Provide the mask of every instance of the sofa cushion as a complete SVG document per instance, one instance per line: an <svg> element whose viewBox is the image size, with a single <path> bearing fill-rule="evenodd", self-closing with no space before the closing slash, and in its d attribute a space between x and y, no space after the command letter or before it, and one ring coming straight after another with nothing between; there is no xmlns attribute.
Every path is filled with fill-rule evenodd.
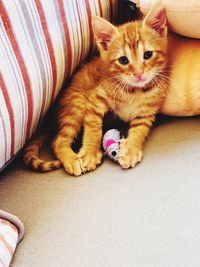
<svg viewBox="0 0 200 267"><path fill-rule="evenodd" d="M21 221L15 216L4 211L0 210L0 266L10 266L11 261L17 245L20 241L22 238L24 234L24 227Z"/></svg>
<svg viewBox="0 0 200 267"><path fill-rule="evenodd" d="M168 62L170 69L168 68L170 75L169 79L167 96L161 109L162 113L173 116L189 116L200 115L200 50L200 39L188 38L174 34L170 34L169 43L169 47Z"/></svg>
<svg viewBox="0 0 200 267"><path fill-rule="evenodd" d="M178 1L170 0L162 0L161 2L165 5L167 12L167 16L170 29L176 33L189 37L196 38L200 38L200 29L199 25L200 17L200 1L198 0L176 0ZM136 3L138 7L140 7L143 13L146 14L151 7L152 5L159 1L155 0L132 0L132 2Z"/></svg>
<svg viewBox="0 0 200 267"><path fill-rule="evenodd" d="M92 15L99 15L110 20L117 17L118 0L108 0L100 1L96 0L70 1L65 0L33 1L13 1L1 0L0 5L2 24L0 31L1 40L0 45L1 71L0 78L0 156L0 169L18 152L29 139L51 104L53 103L62 86L64 80L70 76L76 67L94 48L94 43L91 25L91 19Z"/></svg>

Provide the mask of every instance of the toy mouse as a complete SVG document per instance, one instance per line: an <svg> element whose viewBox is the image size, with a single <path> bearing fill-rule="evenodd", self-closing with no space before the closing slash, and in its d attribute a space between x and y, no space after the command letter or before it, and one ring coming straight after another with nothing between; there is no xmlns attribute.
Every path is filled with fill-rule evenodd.
<svg viewBox="0 0 200 267"><path fill-rule="evenodd" d="M110 129L112 130L108 130L104 135L103 140L103 146L106 156L107 154L109 158L116 162L118 162L118 155L120 148L120 141L122 136L121 135L120 131L116 129Z"/></svg>

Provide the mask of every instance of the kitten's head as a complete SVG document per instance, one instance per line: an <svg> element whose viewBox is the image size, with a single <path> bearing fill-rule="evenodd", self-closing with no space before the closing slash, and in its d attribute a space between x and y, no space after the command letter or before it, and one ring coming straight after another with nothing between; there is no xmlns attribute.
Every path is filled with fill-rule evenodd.
<svg viewBox="0 0 200 267"><path fill-rule="evenodd" d="M93 30L101 56L102 60L107 64L108 68L107 70L111 76L114 76L125 84L135 87L143 87L160 75L160 71L162 71L166 63L167 43L167 25L165 9L161 6L157 5L150 11L142 21L130 22L121 26L117 27L100 17L94 17L92 22Z"/></svg>

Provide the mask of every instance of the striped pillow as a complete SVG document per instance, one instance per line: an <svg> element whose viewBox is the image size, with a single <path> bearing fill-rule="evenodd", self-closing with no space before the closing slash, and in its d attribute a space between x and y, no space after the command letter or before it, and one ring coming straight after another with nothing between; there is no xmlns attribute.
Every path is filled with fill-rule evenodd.
<svg viewBox="0 0 200 267"><path fill-rule="evenodd" d="M17 245L21 240L23 238L24 232L24 226L22 222L15 216L2 210L0 210L0 267L5 267L9 266L12 259Z"/></svg>
<svg viewBox="0 0 200 267"><path fill-rule="evenodd" d="M94 48L94 44L91 26L91 17L94 15L99 15L111 20L118 17L118 0L50 0L46 1L38 0L14 0L10 1L2 0L0 2L1 17L0 38L0 57L1 61L0 68L0 141L0 169L17 153L30 138L35 129L49 107L54 101L58 93L62 86L64 80L70 76L76 67Z"/></svg>
<svg viewBox="0 0 200 267"><path fill-rule="evenodd" d="M17 244L18 238L18 231L17 227L8 221L0 218L0 267L4 267L9 266L11 261Z"/></svg>

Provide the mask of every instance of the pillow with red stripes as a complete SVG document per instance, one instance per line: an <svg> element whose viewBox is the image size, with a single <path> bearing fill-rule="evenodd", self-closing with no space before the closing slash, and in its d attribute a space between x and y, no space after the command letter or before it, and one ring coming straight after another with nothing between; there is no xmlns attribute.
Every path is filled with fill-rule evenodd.
<svg viewBox="0 0 200 267"><path fill-rule="evenodd" d="M101 1L97 0L69 1L65 0L31 1L23 1L17 0L13 1L1 0L0 5L2 24L0 31L1 40L0 45L1 71L0 78L0 156L0 170L18 152L29 139L51 104L53 103L62 86L63 82L66 78L70 77L76 67L88 54L92 54L94 47L94 43L91 25L91 19L93 15L99 15L110 20L117 18L118 8L118 0L107 0Z"/></svg>

